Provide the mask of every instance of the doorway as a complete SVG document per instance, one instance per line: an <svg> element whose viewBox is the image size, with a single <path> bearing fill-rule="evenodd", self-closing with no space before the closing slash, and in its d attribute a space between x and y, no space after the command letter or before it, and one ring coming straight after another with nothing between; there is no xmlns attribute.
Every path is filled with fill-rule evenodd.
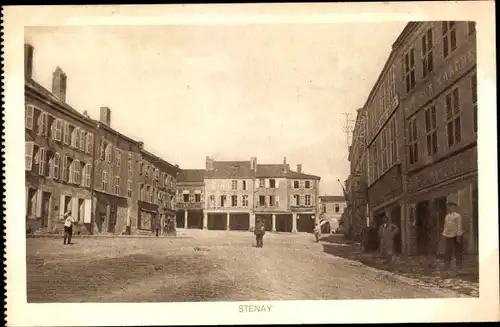
<svg viewBox="0 0 500 327"><path fill-rule="evenodd" d="M188 228L191 229L202 229L203 227L203 213L202 211L194 210L188 210Z"/></svg>
<svg viewBox="0 0 500 327"><path fill-rule="evenodd" d="M249 214L245 213L233 213L231 214L230 215L230 230L244 231L248 231L250 227L249 220Z"/></svg>
<svg viewBox="0 0 500 327"><path fill-rule="evenodd" d="M184 210L178 210L176 213L176 227L179 228L184 228L185 224L184 226L185 215Z"/></svg>
<svg viewBox="0 0 500 327"><path fill-rule="evenodd" d="M115 228L117 219L117 206L116 204L112 204L111 206L110 204L110 214L108 222L108 232L113 233L115 232Z"/></svg>
<svg viewBox="0 0 500 327"><path fill-rule="evenodd" d="M85 200L83 199L78 199L78 218L77 220L79 223L83 221L85 216L85 204L84 206Z"/></svg>
<svg viewBox="0 0 500 327"><path fill-rule="evenodd" d="M48 228L48 224L50 209L51 192L47 192L43 191L42 194L41 215L41 223L40 227L43 228Z"/></svg>
<svg viewBox="0 0 500 327"><path fill-rule="evenodd" d="M293 216L289 214L283 214L279 215L276 215L276 230L279 232L292 232L292 222Z"/></svg>
<svg viewBox="0 0 500 327"><path fill-rule="evenodd" d="M297 228L298 232L301 232L312 233L314 229L315 220L312 217L314 216L311 214L301 214L297 216L298 220L297 221Z"/></svg>
<svg viewBox="0 0 500 327"><path fill-rule="evenodd" d="M207 217L207 228L210 230L226 230L226 224L227 214L225 213L214 213L210 214L210 212Z"/></svg>
<svg viewBox="0 0 500 327"><path fill-rule="evenodd" d="M270 214L260 214L256 215L256 222L257 222L259 218L263 221L265 228L266 231L271 231L272 229L272 215Z"/></svg>
<svg viewBox="0 0 500 327"><path fill-rule="evenodd" d="M418 254L425 254L429 252L430 248L429 244L430 240L429 228L431 227L429 223L430 223L429 215L430 215L429 205L429 201L421 201L416 204L416 222L417 244L417 250Z"/></svg>
<svg viewBox="0 0 500 327"><path fill-rule="evenodd" d="M401 207L398 205L391 210L391 219L393 224L397 226L399 231L397 235L394 238L394 250L397 254L401 253L401 249L402 245L401 238L402 233L401 226Z"/></svg>

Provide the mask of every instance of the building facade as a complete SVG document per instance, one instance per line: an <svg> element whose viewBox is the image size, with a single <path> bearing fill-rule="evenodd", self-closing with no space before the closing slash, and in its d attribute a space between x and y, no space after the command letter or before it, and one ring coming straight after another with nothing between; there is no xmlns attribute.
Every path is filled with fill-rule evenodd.
<svg viewBox="0 0 500 327"><path fill-rule="evenodd" d="M144 149L144 145L140 142L140 160L138 164L139 183L138 186L139 194L137 224L137 232L140 234L148 234L152 232L164 233L167 222L176 220L176 211L175 207L176 197L176 179L181 170L178 166L172 164L160 158L148 151Z"/></svg>
<svg viewBox="0 0 500 327"><path fill-rule="evenodd" d="M205 193L205 209L207 224L207 229L216 230L250 230L254 223L255 219L253 210L254 204L254 183L256 162L256 158L253 158L249 161L216 161L209 157L206 157L206 170L204 175Z"/></svg>
<svg viewBox="0 0 500 327"><path fill-rule="evenodd" d="M176 221L176 226L183 228L207 229L208 225L207 216L204 212L205 199L204 176L205 169L184 169L178 174L176 192L177 196L176 207L177 212Z"/></svg>
<svg viewBox="0 0 500 327"><path fill-rule="evenodd" d="M409 241L407 251L412 254L429 253L442 253L443 249L440 235L443 227L447 201L451 199L458 204L458 211L464 219L464 248L466 252L477 253L478 249L477 151L477 110L476 43L475 22L434 22L409 23L395 44L400 50L402 74L399 82L405 87L401 95L401 101L404 112L406 143L406 157L404 169L407 180L405 184L408 205L406 235Z"/></svg>
<svg viewBox="0 0 500 327"><path fill-rule="evenodd" d="M336 231L339 227L339 221L347 206L346 200L344 196L326 195L322 196L319 196L320 213L319 216L320 220L327 220L329 223L331 232Z"/></svg>
<svg viewBox="0 0 500 327"><path fill-rule="evenodd" d="M349 224L353 240L360 241L363 228L370 225L369 217L368 194L368 159L367 136L367 110L361 108L357 110L355 126L353 132L352 142L349 148L350 175L346 184L347 190L347 199L349 203L350 213L350 220Z"/></svg>
<svg viewBox="0 0 500 327"><path fill-rule="evenodd" d="M33 59L34 50L32 46L25 44L25 133L26 207L26 232L60 233L63 229L63 214L70 210L77 222L76 232L85 233L91 233L92 229L91 212L91 175L93 159L94 139L94 124L66 103L66 93L67 77L59 67L53 72L52 93L32 79Z"/></svg>
<svg viewBox="0 0 500 327"><path fill-rule="evenodd" d="M138 216L138 199L139 193L137 189L138 177L136 166L140 158L140 146L138 142L131 139L111 128L111 110L106 107L100 107L100 121L95 121L96 129L95 160L93 188L93 210L95 214L94 234L104 233L128 235L137 230L137 220L133 218Z"/></svg>
<svg viewBox="0 0 500 327"><path fill-rule="evenodd" d="M57 67L53 74L51 92L32 79L34 47L25 43L25 156L26 184L26 233L61 233L63 229L63 214L69 211L76 220L75 234L95 234L99 233L120 234L151 233L158 227L162 231L167 219L175 220L175 197L176 177L180 170L178 166L173 165L145 150L142 142L135 141L111 128L111 112L109 108L102 107L99 121L91 119L86 113L81 114L66 103L67 77L61 68Z"/></svg>

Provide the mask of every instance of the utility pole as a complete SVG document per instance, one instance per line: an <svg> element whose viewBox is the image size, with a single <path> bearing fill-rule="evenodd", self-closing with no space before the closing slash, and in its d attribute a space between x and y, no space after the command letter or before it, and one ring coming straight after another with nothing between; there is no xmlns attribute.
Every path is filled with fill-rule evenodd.
<svg viewBox="0 0 500 327"><path fill-rule="evenodd" d="M353 122L356 122L348 117L352 116L351 115L351 113L343 113L343 114L346 118L345 125L343 126L343 130L346 135L346 144L348 148L350 144L350 134L352 134L354 128L352 125Z"/></svg>

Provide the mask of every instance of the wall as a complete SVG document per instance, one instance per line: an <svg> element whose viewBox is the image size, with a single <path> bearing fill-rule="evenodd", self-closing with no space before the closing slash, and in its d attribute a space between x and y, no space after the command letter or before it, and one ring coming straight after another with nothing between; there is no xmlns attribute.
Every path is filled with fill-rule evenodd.
<svg viewBox="0 0 500 327"><path fill-rule="evenodd" d="M306 179L292 179L288 179L287 182L289 203L288 208L293 212L310 212L317 213L317 201L319 181L315 180L306 180L310 181L311 188L307 189L304 187ZM311 195L311 205L306 206L304 200L305 202L305 195ZM297 206L293 195L299 195L301 198L301 202L300 206ZM294 182L299 180L299 188L297 189L294 188Z"/></svg>
<svg viewBox="0 0 500 327"><path fill-rule="evenodd" d="M205 204L204 184L195 185L191 184L178 183L176 191L177 196L176 203L176 210L197 209L203 209ZM183 197L184 192L189 192L190 196L190 202L184 202ZM196 192L200 194L200 202L195 202L195 196Z"/></svg>
<svg viewBox="0 0 500 327"><path fill-rule="evenodd" d="M254 204L253 198L254 188L254 183L252 179L205 179L205 210L225 212L230 211L252 211ZM231 207L231 195L238 195L238 206L234 207ZM220 207L220 195L226 195L226 202L225 207ZM248 195L248 206L244 207L242 205L242 195ZM209 199L211 195L215 195L216 206L212 207ZM234 191L232 189L232 180L238 180L238 189ZM245 180L247 185L247 190L241 190L242 180Z"/></svg>
<svg viewBox="0 0 500 327"><path fill-rule="evenodd" d="M288 184L286 178L273 178L275 181L276 188L270 188L269 182L270 178L262 178L265 182L264 188L259 187L260 179L256 179L255 182L255 209L256 212L268 212L279 211L283 212L288 210L288 193L287 186ZM269 204L269 196L275 196L275 201L278 201L278 206L271 207ZM259 201L259 196L265 196L265 200L266 206L260 206Z"/></svg>

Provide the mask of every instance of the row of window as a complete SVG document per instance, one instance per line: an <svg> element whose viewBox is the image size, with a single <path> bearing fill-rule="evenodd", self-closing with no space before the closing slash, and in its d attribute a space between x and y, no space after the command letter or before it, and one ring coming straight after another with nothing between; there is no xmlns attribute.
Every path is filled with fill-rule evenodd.
<svg viewBox="0 0 500 327"><path fill-rule="evenodd" d="M92 153L94 138L94 134L76 126L74 126L69 123L37 108L33 105L27 103L25 106L25 128L37 132L37 134L47 136L53 139L80 151L90 154Z"/></svg>
<svg viewBox="0 0 500 327"><path fill-rule="evenodd" d="M279 180L275 179L266 179L260 178L262 179L258 179L258 188L279 188ZM247 180L242 180L240 184L239 182L241 181L236 180L232 180L231 183L231 189L234 190L247 190ZM297 189L301 188L305 188L308 189L312 187L311 183L312 182L307 180L305 181L293 181L293 188Z"/></svg>
<svg viewBox="0 0 500 327"><path fill-rule="evenodd" d="M209 195L209 207L225 207L229 206L233 207L237 207L239 204L238 200L240 196L236 195L226 196L228 195L221 195L217 198L213 195ZM261 194L258 198L257 207L279 207L280 205L279 196L272 195L266 196ZM293 199L292 205L299 206L305 205L306 206L312 206L312 196L308 194L302 195L294 194ZM243 207L249 207L249 199L248 195L241 195L241 205ZM187 200L191 200L190 194L184 194L184 202L193 202L191 201L185 201ZM230 202L227 202L229 198Z"/></svg>
<svg viewBox="0 0 500 327"><path fill-rule="evenodd" d="M140 161L139 164L139 174L144 176L146 178L152 177L152 184L156 187L158 183L161 187L166 187L169 189L175 188L175 179L170 175L166 173L161 171L149 163ZM133 165L131 156L129 158L129 168Z"/></svg>
<svg viewBox="0 0 500 327"><path fill-rule="evenodd" d="M445 95L444 110L445 120L444 118L445 125L444 126L446 138L446 144L449 149L458 144L462 141L462 133L463 113L460 105L461 101L460 99L461 93L458 87L455 87ZM433 104L425 109L425 154L428 156L434 156L439 152L438 129L438 114L440 111L436 104ZM414 164L420 161L421 158L419 148L419 136L416 115L408 123L408 158L409 164ZM471 92L470 96L472 101L473 127L474 132L477 133L477 78L475 73L471 78Z"/></svg>
<svg viewBox="0 0 500 327"><path fill-rule="evenodd" d="M380 132L376 139L370 147L369 156L370 181L374 181L388 170L395 164L398 162L398 144L397 140L396 117L392 117L382 130Z"/></svg>
<svg viewBox="0 0 500 327"><path fill-rule="evenodd" d="M202 194L198 193L193 194L189 194L183 193L185 194L179 194L178 197L178 202L182 202L186 203L193 202L199 203L202 202Z"/></svg>
<svg viewBox="0 0 500 327"><path fill-rule="evenodd" d="M174 196L169 194L154 187L150 185L145 185L141 183L139 186L140 201L142 201L165 206L170 209L173 205Z"/></svg>
<svg viewBox="0 0 500 327"><path fill-rule="evenodd" d="M339 204L335 204L334 207L334 212L336 213L340 213L340 206ZM328 205L324 204L322 206L322 213L327 213L327 206Z"/></svg>
<svg viewBox="0 0 500 327"><path fill-rule="evenodd" d="M421 39L421 54L420 58L422 73L421 75L424 80L434 69L434 63L435 57L434 53L436 42L434 35L434 30L432 27L425 31ZM456 22L450 21L443 21L441 24L441 37L442 55L443 59L447 58L458 48L457 41ZM404 55L404 81L406 94L409 93L412 89L416 87L416 71L415 48L413 45ZM468 32L469 36L475 34L475 22L468 22Z"/></svg>
<svg viewBox="0 0 500 327"><path fill-rule="evenodd" d="M387 110L392 103L396 96L396 79L395 66L392 66L386 75L384 80L380 84L376 94L376 97L373 101L370 110L369 108L370 118L370 125L371 129L373 128L382 115L385 110Z"/></svg>
<svg viewBox="0 0 500 327"><path fill-rule="evenodd" d="M92 165L81 162L66 155L62 155L62 161L60 154L43 147L39 147L33 142L25 142L25 170L29 171L33 171L37 173L41 176L46 176L52 179L66 182L87 187L90 187L91 183L91 177Z"/></svg>

